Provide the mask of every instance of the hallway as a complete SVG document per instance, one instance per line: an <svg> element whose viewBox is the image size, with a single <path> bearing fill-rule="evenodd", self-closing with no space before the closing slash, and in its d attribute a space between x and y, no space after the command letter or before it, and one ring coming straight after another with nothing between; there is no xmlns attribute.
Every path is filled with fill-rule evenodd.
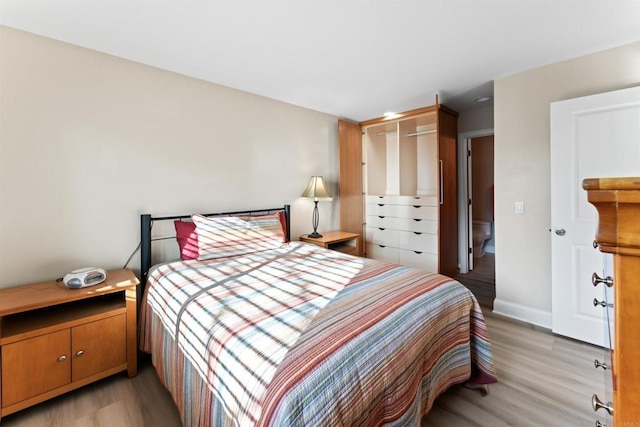
<svg viewBox="0 0 640 427"><path fill-rule="evenodd" d="M495 299L495 254L486 252L484 256L474 259L474 269L466 274L459 274L454 278L469 288L476 297L481 306L493 310L493 303Z"/></svg>

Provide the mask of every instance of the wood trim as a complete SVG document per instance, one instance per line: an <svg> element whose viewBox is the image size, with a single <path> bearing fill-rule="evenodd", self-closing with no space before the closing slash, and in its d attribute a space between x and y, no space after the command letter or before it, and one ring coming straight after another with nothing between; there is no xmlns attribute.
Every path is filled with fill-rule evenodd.
<svg viewBox="0 0 640 427"><path fill-rule="evenodd" d="M447 113L457 118L459 114L457 112L442 104L437 104L435 105L429 106L403 112L397 114L391 117L379 117L372 119L370 119L360 122L360 126L367 126L373 124L381 123L389 121L394 121L403 118L435 111L439 110Z"/></svg>
<svg viewBox="0 0 640 427"><path fill-rule="evenodd" d="M438 113L438 154L443 166L442 176L443 182L442 186L443 190L442 198L443 202L440 206L439 219L439 273L453 277L459 272L458 263L458 201L457 144L457 116L440 109Z"/></svg>
<svg viewBox="0 0 640 427"><path fill-rule="evenodd" d="M126 342L127 364L127 371L129 378L135 377L137 374L138 344L137 325L137 288L128 288L125 292L125 298L127 318L126 327Z"/></svg>
<svg viewBox="0 0 640 427"><path fill-rule="evenodd" d="M363 226L364 212L363 180L362 165L362 132L359 123L342 120L338 120L339 160L339 190L340 212L340 230L358 234L358 256L362 256L364 230Z"/></svg>

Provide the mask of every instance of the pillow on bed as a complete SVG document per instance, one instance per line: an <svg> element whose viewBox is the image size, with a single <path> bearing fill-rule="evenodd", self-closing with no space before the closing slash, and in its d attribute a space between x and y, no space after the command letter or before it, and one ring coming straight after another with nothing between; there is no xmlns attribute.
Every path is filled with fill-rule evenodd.
<svg viewBox="0 0 640 427"><path fill-rule="evenodd" d="M195 224L198 237L198 260L204 260L249 254L259 251L278 248L283 244L284 235L278 214L260 216L244 217L205 217L201 215L193 215L192 218Z"/></svg>
<svg viewBox="0 0 640 427"><path fill-rule="evenodd" d="M198 255L198 238L195 224L192 222L187 222L179 220L175 220L174 224L176 232L176 239L179 247L181 260L186 260L197 259Z"/></svg>
<svg viewBox="0 0 640 427"><path fill-rule="evenodd" d="M176 239L179 246L181 260L189 260L198 258L198 237L195 223L188 221L176 220L174 222L176 233ZM286 236L286 218L284 210L277 213L281 224L283 235L283 242L287 243L289 241Z"/></svg>

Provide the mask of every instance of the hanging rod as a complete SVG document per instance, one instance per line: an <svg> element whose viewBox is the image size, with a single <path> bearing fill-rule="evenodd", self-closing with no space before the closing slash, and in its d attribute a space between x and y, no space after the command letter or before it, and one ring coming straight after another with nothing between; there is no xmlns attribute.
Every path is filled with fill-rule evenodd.
<svg viewBox="0 0 640 427"><path fill-rule="evenodd" d="M426 134L436 133L438 131L436 130L425 130L427 131L422 131L410 133L406 134L406 136L416 136Z"/></svg>
<svg viewBox="0 0 640 427"><path fill-rule="evenodd" d="M377 131L376 136L381 136L386 135L392 133L396 133L397 131L398 130L393 130L391 131L382 132L378 132Z"/></svg>

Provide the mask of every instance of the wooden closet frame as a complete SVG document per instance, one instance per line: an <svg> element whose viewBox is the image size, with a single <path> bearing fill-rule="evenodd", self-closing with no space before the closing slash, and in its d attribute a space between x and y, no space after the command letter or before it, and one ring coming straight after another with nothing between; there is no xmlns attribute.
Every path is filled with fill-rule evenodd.
<svg viewBox="0 0 640 427"><path fill-rule="evenodd" d="M457 112L441 104L434 105L399 113L391 117L381 117L357 123L345 120L339 120L338 127L339 157L340 230L361 234L360 248L366 248L365 235L364 200L362 168L363 163L362 152L362 128L369 125L395 121L435 111L437 115L439 146L439 158L445 161L441 177L445 183L442 195L447 202L440 206L439 221L439 273L452 277L459 273L458 260L458 214L457 191L458 184L457 163Z"/></svg>

